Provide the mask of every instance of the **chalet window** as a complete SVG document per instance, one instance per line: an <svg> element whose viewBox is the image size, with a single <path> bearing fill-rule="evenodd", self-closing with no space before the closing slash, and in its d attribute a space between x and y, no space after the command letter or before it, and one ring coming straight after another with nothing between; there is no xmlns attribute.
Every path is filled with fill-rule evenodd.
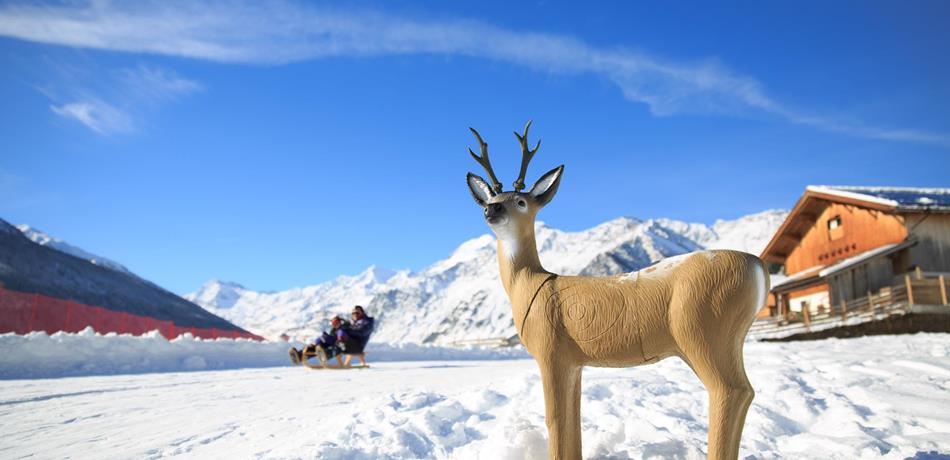
<svg viewBox="0 0 950 460"><path fill-rule="evenodd" d="M841 226L841 221L840 216L836 216L828 220L828 226L829 230L832 230L837 228Z"/></svg>
<svg viewBox="0 0 950 460"><path fill-rule="evenodd" d="M827 221L827 225L829 233L829 240L835 240L840 238L844 235L841 218L840 216L834 216Z"/></svg>

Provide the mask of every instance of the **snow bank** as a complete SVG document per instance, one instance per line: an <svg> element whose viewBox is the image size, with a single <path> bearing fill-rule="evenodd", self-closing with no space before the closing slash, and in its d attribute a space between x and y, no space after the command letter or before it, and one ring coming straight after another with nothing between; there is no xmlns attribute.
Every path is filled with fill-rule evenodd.
<svg viewBox="0 0 950 460"><path fill-rule="evenodd" d="M384 344L375 344L371 342L367 347L367 360L375 362L420 361L438 361L445 360L460 361L483 360L512 359L527 359L531 357L523 347L505 348L505 349L477 347L457 348L418 345L414 344L400 344L396 345Z"/></svg>
<svg viewBox="0 0 950 460"><path fill-rule="evenodd" d="M0 334L0 379L61 377L68 376L208 370L253 367L279 366L286 362L286 344L227 339L208 340L197 339L187 334L170 341L154 331L141 336L109 334L101 335L88 328L76 334L60 332L50 335L44 332L36 332L25 335Z"/></svg>
<svg viewBox="0 0 950 460"><path fill-rule="evenodd" d="M156 331L140 336L95 333L90 327L77 334L60 332L50 335L44 332L36 332L25 335L0 334L0 379L19 379L162 372L170 372L289 366L288 348L293 345L284 342L260 342L243 339L199 339L186 334L171 341L167 340ZM394 346L370 343L367 349L369 362L397 361L470 360L524 358L528 355L521 349L496 350L475 348L459 349L406 345Z"/></svg>

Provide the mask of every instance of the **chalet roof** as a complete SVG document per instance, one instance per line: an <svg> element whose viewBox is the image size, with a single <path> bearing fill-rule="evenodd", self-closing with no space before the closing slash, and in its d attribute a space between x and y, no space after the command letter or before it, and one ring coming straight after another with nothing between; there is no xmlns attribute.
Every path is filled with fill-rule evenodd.
<svg viewBox="0 0 950 460"><path fill-rule="evenodd" d="M854 186L809 186L807 189L831 195L840 195L849 198L884 204L894 207L896 211L921 211L925 210L950 211L950 188L928 188L894 187Z"/></svg>
<svg viewBox="0 0 950 460"><path fill-rule="evenodd" d="M888 213L927 212L950 212L950 188L925 188L870 186L841 186L813 185L807 187L803 194L761 254L761 258L769 262L784 263L785 259L812 227L824 209L833 203L846 204Z"/></svg>
<svg viewBox="0 0 950 460"><path fill-rule="evenodd" d="M902 242L881 246L839 261L829 266L823 265L814 266L794 274L771 286L770 290L774 293L781 293L788 292L814 285L825 283L828 276L832 275L868 262L872 260L901 250L916 244L915 240L909 239Z"/></svg>
<svg viewBox="0 0 950 460"><path fill-rule="evenodd" d="M787 277L783 280L771 286L770 290L774 293L791 291L802 287L807 286L821 282L821 277L820 272L827 267L824 265L819 265L801 271Z"/></svg>

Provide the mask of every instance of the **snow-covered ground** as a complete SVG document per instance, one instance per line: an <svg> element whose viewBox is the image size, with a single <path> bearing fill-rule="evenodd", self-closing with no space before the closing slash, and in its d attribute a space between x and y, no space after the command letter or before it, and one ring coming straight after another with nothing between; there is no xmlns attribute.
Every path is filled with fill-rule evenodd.
<svg viewBox="0 0 950 460"><path fill-rule="evenodd" d="M0 381L0 458L154 458L180 455L195 458L472 458L495 459L544 458L546 449L542 394L537 370L532 360L374 362L370 369L339 371L289 367ZM789 343L747 343L746 364L757 394L746 423L741 452L742 458L947 458L950 447L950 334L922 334ZM707 394L684 363L671 358L656 365L631 369L586 369L583 382L583 429L585 458L703 458L706 441ZM55 360L68 364L73 350L66 349Z"/></svg>

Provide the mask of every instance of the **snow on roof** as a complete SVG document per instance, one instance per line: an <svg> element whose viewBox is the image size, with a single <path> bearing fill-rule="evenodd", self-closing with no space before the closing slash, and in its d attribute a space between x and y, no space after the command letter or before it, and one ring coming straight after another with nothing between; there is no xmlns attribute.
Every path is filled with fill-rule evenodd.
<svg viewBox="0 0 950 460"><path fill-rule="evenodd" d="M808 186L806 190L874 202L888 206L892 206L900 210L939 210L950 211L950 188L925 188L903 187L865 186Z"/></svg>
<svg viewBox="0 0 950 460"><path fill-rule="evenodd" d="M819 272L819 277L823 278L830 275L860 264L875 257L893 252L911 246L915 242L904 240L906 241L881 246L842 260L835 264L824 269Z"/></svg>
<svg viewBox="0 0 950 460"><path fill-rule="evenodd" d="M774 284L771 284L771 288L776 288L784 285L793 283L798 281L804 279L808 278L814 275L827 266L824 265L817 265L787 276L782 279Z"/></svg>

